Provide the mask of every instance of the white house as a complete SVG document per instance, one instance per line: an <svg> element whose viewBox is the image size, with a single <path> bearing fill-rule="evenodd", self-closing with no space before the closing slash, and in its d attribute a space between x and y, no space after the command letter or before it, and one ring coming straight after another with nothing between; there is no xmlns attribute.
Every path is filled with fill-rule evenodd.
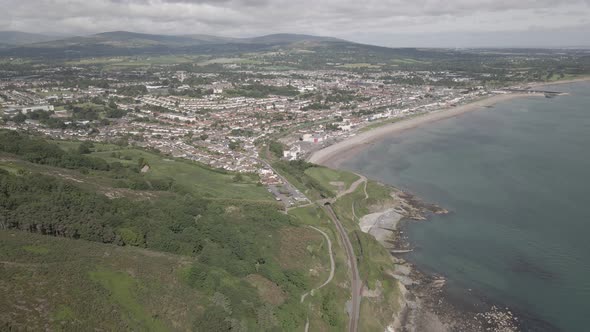
<svg viewBox="0 0 590 332"><path fill-rule="evenodd" d="M324 141L325 140L325 136L320 134L304 134L302 137L302 141L306 142L315 143L320 143Z"/></svg>
<svg viewBox="0 0 590 332"><path fill-rule="evenodd" d="M288 160L294 160L298 159L298 157L301 151L300 147L298 145L294 145L290 150L283 151L283 157Z"/></svg>

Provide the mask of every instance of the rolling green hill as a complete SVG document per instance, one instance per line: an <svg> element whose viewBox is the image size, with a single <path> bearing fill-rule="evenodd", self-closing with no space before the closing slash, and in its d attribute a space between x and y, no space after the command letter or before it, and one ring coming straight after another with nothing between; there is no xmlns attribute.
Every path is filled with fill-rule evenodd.
<svg viewBox="0 0 590 332"><path fill-rule="evenodd" d="M173 159L154 152L127 146L67 141L53 141L12 131L0 131L0 305L0 330L74 330L209 331L302 331L307 321L313 330L340 331L347 327L346 303L350 295L347 259L338 234L322 209L317 206L302 207L285 213L252 174L240 179L229 173L184 160ZM366 300L374 310L363 313L361 324L368 331L382 331L397 309L398 294L395 281L386 275L393 267L370 237L364 237L363 273L367 268L367 285L385 293ZM308 171L319 183L341 181L345 187L357 178L353 175L313 168ZM336 269L332 272L330 255L334 260ZM372 264L372 254L380 259Z"/></svg>
<svg viewBox="0 0 590 332"><path fill-rule="evenodd" d="M0 132L0 239L1 275L0 326L18 328L34 326L86 330L97 325L107 330L186 330L208 326L208 330L238 330L246 326L250 331L289 330L305 325L305 311L299 300L300 295L322 279L326 272L327 252L321 251L322 237L296 220L280 212L267 191L255 184L255 179L245 176L242 182L235 182L232 174L216 171L194 163L170 159L152 152L96 143L89 153L80 153L80 142L50 142L14 132ZM148 173L138 172L139 165L150 165ZM302 238L307 238L305 244L296 242ZM311 266L316 267L313 274L308 271ZM293 239L289 234L301 234Z"/></svg>

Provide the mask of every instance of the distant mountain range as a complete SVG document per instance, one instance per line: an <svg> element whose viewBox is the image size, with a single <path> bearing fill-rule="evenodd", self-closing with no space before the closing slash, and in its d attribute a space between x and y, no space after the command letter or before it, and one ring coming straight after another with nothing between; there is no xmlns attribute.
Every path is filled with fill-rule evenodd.
<svg viewBox="0 0 590 332"><path fill-rule="evenodd" d="M49 41L59 39L59 37L40 34L29 33L25 32L17 31L0 31L0 44L7 46L16 45L22 45L41 42Z"/></svg>
<svg viewBox="0 0 590 332"><path fill-rule="evenodd" d="M121 55L130 55L156 53L179 53L183 52L196 53L212 53L238 51L253 51L271 47L302 43L350 43L337 38L297 34L275 34L249 38L236 38L197 34L191 35L163 35L147 34L122 31L106 32L88 36L81 36L62 39L48 36L14 31L2 31L0 35L1 55L28 56L45 56L56 57L77 55L82 56Z"/></svg>

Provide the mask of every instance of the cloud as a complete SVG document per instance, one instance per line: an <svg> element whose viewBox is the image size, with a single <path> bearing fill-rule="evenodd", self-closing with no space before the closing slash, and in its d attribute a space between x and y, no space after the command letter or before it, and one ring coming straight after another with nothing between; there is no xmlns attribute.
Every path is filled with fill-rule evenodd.
<svg viewBox="0 0 590 332"><path fill-rule="evenodd" d="M562 29L578 25L586 29L590 10L590 0L376 0L184 0L0 0L0 8L11 8L0 12L0 28L36 32L47 32L77 34L87 34L106 31L123 30L152 33L180 34L201 33L234 36L248 36L280 32L308 33L337 36L388 45L388 36L446 33L470 34L477 32L528 31L532 27L542 27L546 29ZM380 36L378 40L362 36Z"/></svg>

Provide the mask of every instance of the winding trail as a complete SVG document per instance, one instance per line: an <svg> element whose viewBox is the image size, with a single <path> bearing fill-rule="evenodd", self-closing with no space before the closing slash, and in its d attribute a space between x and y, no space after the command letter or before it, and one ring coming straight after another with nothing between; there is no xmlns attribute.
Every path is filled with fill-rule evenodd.
<svg viewBox="0 0 590 332"><path fill-rule="evenodd" d="M335 262L332 247L332 243L328 235L323 231L313 226L308 226L311 228L319 232L324 236L327 241L330 260L330 272L329 276L325 282L321 285L318 287L313 289L309 292L304 293L301 297L300 303L301 302L302 303L309 294L322 288L332 281L334 277L335 273Z"/></svg>
<svg viewBox="0 0 590 332"><path fill-rule="evenodd" d="M366 185L367 179L365 176L358 174L354 173L360 178L353 183L351 185L347 190L341 192L337 195L336 199L341 198L341 197L354 192L358 187L361 183L365 182L365 196L366 194ZM368 194L367 197L368 199Z"/></svg>
<svg viewBox="0 0 590 332"><path fill-rule="evenodd" d="M369 197L367 190L367 185L368 183L367 178L359 174L357 174L360 178L361 176L361 180L364 180L364 189L365 199L366 201ZM360 221L360 218L356 215L355 206L354 207L355 203L353 200L352 205L352 210L353 218L358 221Z"/></svg>
<svg viewBox="0 0 590 332"><path fill-rule="evenodd" d="M318 287L313 289L309 292L304 293L301 297L300 302L303 303L306 297L311 293L320 289L330 283L334 277L335 273L335 261L332 248L332 243L328 235L323 231L313 226L308 226L311 228L319 232L324 236L327 241L330 260L330 273L328 278L323 284ZM309 328L309 317L307 317L304 332L308 332Z"/></svg>
<svg viewBox="0 0 590 332"><path fill-rule="evenodd" d="M348 189L338 194L335 198L319 200L315 202L324 209L336 227L336 229L339 234L346 253L350 270L351 284L351 295L348 330L350 332L358 332L358 323L360 316L360 310L362 283L358 270L357 259L351 242L347 232L334 212L331 206L337 199L343 196L354 192L361 183L365 182L365 199L369 199L366 189L367 183L367 179L364 175L357 174L359 177ZM320 286L314 290L320 289L329 283L333 279L335 272L335 263L333 254L331 241L326 233L312 226L308 226L320 232L328 240L331 263L331 272L329 278ZM309 326L309 317L307 317L305 328L305 332L308 332ZM313 290L302 295L300 301L303 302L307 296ZM286 183L290 183L285 178L281 177ZM270 166L267 161L262 161L266 164Z"/></svg>

